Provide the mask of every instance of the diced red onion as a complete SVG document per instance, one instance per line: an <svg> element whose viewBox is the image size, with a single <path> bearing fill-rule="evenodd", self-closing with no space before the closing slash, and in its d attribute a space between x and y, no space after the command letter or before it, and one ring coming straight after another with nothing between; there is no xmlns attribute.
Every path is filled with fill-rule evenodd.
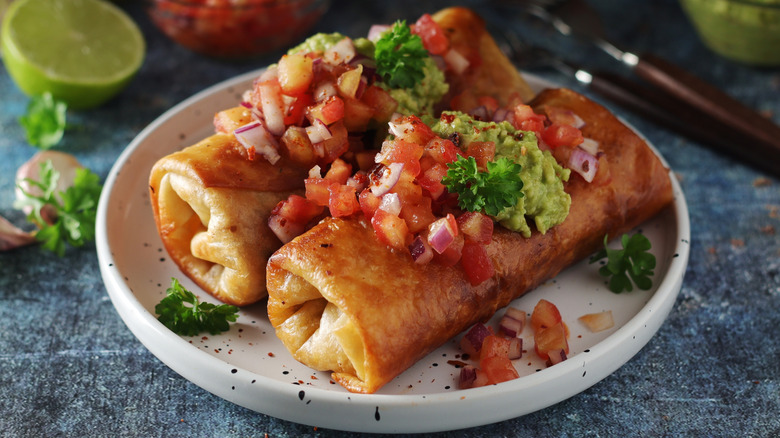
<svg viewBox="0 0 780 438"><path fill-rule="evenodd" d="M382 196L380 204L378 208L386 212L396 216L400 215L401 207L401 203L398 194L394 193L387 193Z"/></svg>
<svg viewBox="0 0 780 438"><path fill-rule="evenodd" d="M355 97L356 99L360 99L363 95L365 91L368 87L368 81L365 76L361 76L358 87L356 91Z"/></svg>
<svg viewBox="0 0 780 438"><path fill-rule="evenodd" d="M451 67L456 74L462 74L469 66L469 61L461 54L457 50L451 49L444 55L444 60L446 61L447 65Z"/></svg>
<svg viewBox="0 0 780 438"><path fill-rule="evenodd" d="M523 343L523 339L521 338L515 337L510 339L508 354L508 359L513 360L518 359L522 357Z"/></svg>
<svg viewBox="0 0 780 438"><path fill-rule="evenodd" d="M383 167L377 179L376 172L372 172L371 177L371 183L370 188L372 193L376 196L382 196L391 190L397 183L401 175L404 165L403 163L391 163L388 165Z"/></svg>
<svg viewBox="0 0 780 438"><path fill-rule="evenodd" d="M430 224L429 229L428 242L435 251L441 254L450 246L455 239L456 231L452 229L450 224L447 218L441 218Z"/></svg>
<svg viewBox="0 0 780 438"><path fill-rule="evenodd" d="M459 389L465 389L474 387L474 383L477 377L477 368L471 365L467 365L461 369L459 380Z"/></svg>
<svg viewBox="0 0 780 438"><path fill-rule="evenodd" d="M574 119L574 124L573 122L572 126L579 129L585 126L586 122L580 117L575 113L572 114L572 115Z"/></svg>
<svg viewBox="0 0 780 438"><path fill-rule="evenodd" d="M492 119L494 122L499 123L507 120L507 118L512 114L505 108L498 108L494 113Z"/></svg>
<svg viewBox="0 0 780 438"><path fill-rule="evenodd" d="M442 71L446 71L447 67L447 63L443 56L441 55L431 55L431 57L436 65L437 68Z"/></svg>
<svg viewBox="0 0 780 438"><path fill-rule="evenodd" d="M0 215L0 251L4 251L32 244L36 242L36 238L32 233L26 232L13 225L13 224Z"/></svg>
<svg viewBox="0 0 780 438"><path fill-rule="evenodd" d="M548 351L549 361L552 366L553 365L557 364L567 359L567 355L563 349L559 349L561 350Z"/></svg>
<svg viewBox="0 0 780 438"><path fill-rule="evenodd" d="M375 42L381 37L382 33L391 29L391 25L375 24L370 27L367 37L370 41Z"/></svg>
<svg viewBox="0 0 780 438"><path fill-rule="evenodd" d="M305 228L303 224L299 224L288 220L282 216L274 214L269 217L268 222L269 227L279 239L283 243L288 243L294 238L303 233Z"/></svg>
<svg viewBox="0 0 780 438"><path fill-rule="evenodd" d="M244 101L240 102L240 105L245 108L249 109L253 108L253 105L247 101Z"/></svg>
<svg viewBox="0 0 780 438"><path fill-rule="evenodd" d="M285 132L284 115L284 104L281 96L278 92L278 86L274 87L268 83L261 83L259 86L262 112L268 131L277 136L281 136Z"/></svg>
<svg viewBox="0 0 780 438"><path fill-rule="evenodd" d="M588 182L592 182L598 170L598 159L578 146L572 150L569 160L568 167L579 174Z"/></svg>
<svg viewBox="0 0 780 438"><path fill-rule="evenodd" d="M320 102L324 101L332 96L336 96L338 92L336 86L331 82L322 82L315 88L314 93L314 97L316 102Z"/></svg>
<svg viewBox="0 0 780 438"><path fill-rule="evenodd" d="M578 146L593 156L597 156L599 149L599 142L593 139L589 138L584 138L583 142Z"/></svg>
<svg viewBox="0 0 780 438"><path fill-rule="evenodd" d="M491 332L483 323L477 323L465 334L461 341L461 347L467 354L474 355L480 352L485 338L493 334Z"/></svg>
<svg viewBox="0 0 780 438"><path fill-rule="evenodd" d="M505 312L505 316L516 320L520 322L525 326L527 316L526 312L513 307L508 307Z"/></svg>
<svg viewBox="0 0 780 438"><path fill-rule="evenodd" d="M328 139L332 138L332 133L328 127L320 119L315 119L312 125L305 128L308 137L312 144L316 144Z"/></svg>
<svg viewBox="0 0 780 438"><path fill-rule="evenodd" d="M469 115L470 115L474 118L481 121L487 121L491 118L489 116L488 109L484 106L479 106L469 111Z"/></svg>
<svg viewBox="0 0 780 438"><path fill-rule="evenodd" d="M273 165L281 158L278 152L278 144L276 140L260 121L255 121L238 128L233 133L237 140L249 151L253 149L257 153L261 155Z"/></svg>
<svg viewBox="0 0 780 438"><path fill-rule="evenodd" d="M324 62L334 65L344 64L349 62L356 56L356 51L353 42L349 37L345 37L327 49L323 55Z"/></svg>
<svg viewBox="0 0 780 438"><path fill-rule="evenodd" d="M355 188L356 193L360 193L366 188L368 187L368 177L365 171L360 170L350 177L348 179L346 183L347 186Z"/></svg>
<svg viewBox="0 0 780 438"><path fill-rule="evenodd" d="M504 315L501 319L499 323L499 330L507 336L513 338L518 336L522 332L523 328L523 324L522 322L508 316Z"/></svg>
<svg viewBox="0 0 780 438"><path fill-rule="evenodd" d="M425 239L418 235L412 242L409 247L410 252L415 263L422 264L429 263L432 259L434 254L432 249Z"/></svg>

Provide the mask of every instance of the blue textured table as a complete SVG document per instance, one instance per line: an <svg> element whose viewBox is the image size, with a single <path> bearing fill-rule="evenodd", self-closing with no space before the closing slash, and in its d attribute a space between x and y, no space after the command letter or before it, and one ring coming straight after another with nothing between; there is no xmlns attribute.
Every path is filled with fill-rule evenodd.
<svg viewBox="0 0 780 438"><path fill-rule="evenodd" d="M651 342L623 367L593 387L561 403L526 416L496 424L443 434L447 436L780 436L780 236L780 181L659 127L608 102L603 102L638 128L656 145L678 176L689 203L692 231L690 262L680 294L669 317ZM68 250L63 259L33 247L0 254L0 436L342 436L346 434L287 422L247 410L210 394L176 374L146 350L121 321L108 298L100 276L94 245ZM275 60L278 53L250 63L225 63L193 54L162 37L134 2L121 3L143 28L149 49L143 68L127 90L99 110L68 113L71 128L59 148L74 154L104 179L119 154L141 129L174 104L210 85ZM752 69L712 55L699 41L675 0L594 0L613 39L632 49L657 53L713 83L780 123L780 69ZM19 226L28 227L22 214L12 208L14 171L36 151L25 142L18 118L24 111L28 99L15 87L4 68L0 69L0 214ZM371 23L413 18L444 5L439 2L394 1L382 6L368 2L337 0L317 30L364 35ZM545 32L544 43L589 67L626 73L604 54ZM571 79L549 72L539 74L579 90Z"/></svg>

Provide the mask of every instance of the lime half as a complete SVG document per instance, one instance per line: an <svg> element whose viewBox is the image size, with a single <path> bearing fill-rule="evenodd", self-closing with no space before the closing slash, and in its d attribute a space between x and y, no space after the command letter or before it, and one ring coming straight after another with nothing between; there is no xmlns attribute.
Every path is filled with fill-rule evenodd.
<svg viewBox="0 0 780 438"><path fill-rule="evenodd" d="M65 101L71 107L77 109L91 108L100 105L124 88L141 66L145 53L145 43L141 32L129 16L113 4L99 0L15 0L8 8L3 19L0 41L2 45L4 63L10 75L19 87L28 95L38 95L48 91L56 98Z"/></svg>

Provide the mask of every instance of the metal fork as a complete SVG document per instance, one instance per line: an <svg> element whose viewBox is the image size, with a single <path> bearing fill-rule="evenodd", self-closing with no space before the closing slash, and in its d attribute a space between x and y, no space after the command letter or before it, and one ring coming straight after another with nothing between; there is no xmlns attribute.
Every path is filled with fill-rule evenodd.
<svg viewBox="0 0 780 438"><path fill-rule="evenodd" d="M512 5L518 10L542 20L564 35L577 37L595 45L630 68L633 73L656 87L689 111L695 111L708 118L712 125L721 124L738 133L743 141L733 143L729 151L734 155L776 175L780 175L780 126L705 81L659 57L651 54L637 54L621 49L606 38L599 16L584 0L505 0L492 3L503 6Z"/></svg>

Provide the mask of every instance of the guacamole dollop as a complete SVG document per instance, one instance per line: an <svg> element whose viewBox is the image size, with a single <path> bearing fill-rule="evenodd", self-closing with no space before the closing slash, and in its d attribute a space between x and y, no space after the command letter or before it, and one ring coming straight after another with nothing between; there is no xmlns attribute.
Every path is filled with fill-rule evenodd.
<svg viewBox="0 0 780 438"><path fill-rule="evenodd" d="M457 133L460 140L459 147L464 150L473 141L494 142L496 149L495 159L506 157L521 165L520 175L523 182L522 195L516 205L503 210L495 218L502 226L520 233L525 237L531 237L531 228L528 221L532 220L537 230L542 233L563 222L568 215L571 203L570 195L564 191L563 182L569 180L570 170L560 166L550 152L539 150L535 133L517 130L508 122L497 123L478 121L464 113L445 111L438 120L428 116L422 119L440 136L446 138Z"/></svg>
<svg viewBox="0 0 780 438"><path fill-rule="evenodd" d="M434 114L434 107L449 90L449 86L446 81L444 73L438 68L433 58L429 57L424 60L424 77L420 82L409 88L391 88L382 82L376 83L386 90L398 103L398 112L406 115L417 114ZM341 40L347 37L337 32L332 33L319 33L311 36L297 46L289 50L288 54L303 52L324 52ZM365 38L359 38L352 40L357 52L362 55L373 60L374 54L374 43Z"/></svg>

